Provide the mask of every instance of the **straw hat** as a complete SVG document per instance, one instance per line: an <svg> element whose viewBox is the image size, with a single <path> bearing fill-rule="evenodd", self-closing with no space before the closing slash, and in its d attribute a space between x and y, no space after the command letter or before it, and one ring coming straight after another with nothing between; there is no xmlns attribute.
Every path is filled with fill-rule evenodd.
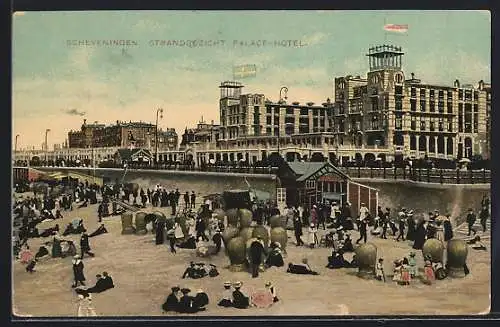
<svg viewBox="0 0 500 327"><path fill-rule="evenodd" d="M242 282L240 281L235 282L233 285L235 288L240 288L242 286Z"/></svg>

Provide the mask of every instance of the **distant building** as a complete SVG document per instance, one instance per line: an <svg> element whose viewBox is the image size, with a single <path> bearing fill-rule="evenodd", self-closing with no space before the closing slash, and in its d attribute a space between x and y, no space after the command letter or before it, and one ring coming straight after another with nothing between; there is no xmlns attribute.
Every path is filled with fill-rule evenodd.
<svg viewBox="0 0 500 327"><path fill-rule="evenodd" d="M142 122L125 122L117 121L116 124L107 126L96 122L88 125L85 119L80 131L70 131L68 134L68 148L110 147L121 147L125 148L129 146L154 148L156 137L156 125ZM158 130L158 148L164 150L177 150L178 138L177 134L173 128L168 128L166 131Z"/></svg>

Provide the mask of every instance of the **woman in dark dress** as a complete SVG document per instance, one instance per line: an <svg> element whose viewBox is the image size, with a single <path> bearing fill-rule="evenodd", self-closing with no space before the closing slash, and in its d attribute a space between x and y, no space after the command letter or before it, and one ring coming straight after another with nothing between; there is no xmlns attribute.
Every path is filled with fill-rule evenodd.
<svg viewBox="0 0 500 327"><path fill-rule="evenodd" d="M426 239L426 234L427 234L426 230L424 226L425 222L425 220L421 220L417 225L415 233L415 238L413 246L413 249L421 250L422 249Z"/></svg>
<svg viewBox="0 0 500 327"><path fill-rule="evenodd" d="M408 229L406 237L407 240L413 241L415 240L416 226L415 222L412 216L409 216L407 219Z"/></svg>
<svg viewBox="0 0 500 327"><path fill-rule="evenodd" d="M156 245L159 245L164 243L164 234L165 222L163 221L158 221L156 228Z"/></svg>
<svg viewBox="0 0 500 327"><path fill-rule="evenodd" d="M449 216L446 217L448 218L444 221L443 225L444 231L444 237L445 241L449 241L449 240L453 239L453 231L450 219L449 220Z"/></svg>
<svg viewBox="0 0 500 327"><path fill-rule="evenodd" d="M176 286L171 288L172 292L173 293L169 294L165 302L162 306L163 311L165 312L174 311L174 312L178 310L179 300L177 296L177 295L180 290L180 288Z"/></svg>

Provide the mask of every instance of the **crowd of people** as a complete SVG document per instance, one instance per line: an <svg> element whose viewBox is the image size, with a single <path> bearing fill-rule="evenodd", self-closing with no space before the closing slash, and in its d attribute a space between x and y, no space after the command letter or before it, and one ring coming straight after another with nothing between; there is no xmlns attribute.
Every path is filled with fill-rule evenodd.
<svg viewBox="0 0 500 327"><path fill-rule="evenodd" d="M99 293L114 287L113 281L106 271L98 275L95 286L87 288L84 270L84 256L94 256L88 239L108 232L101 218L123 212L117 205L116 199L143 207L171 207L173 219L163 219L157 216L150 221L157 246L168 241L171 253L176 253L176 248L192 249L202 256L219 255L223 243L222 234L227 226L214 215L214 210L220 208L220 203L211 200L197 202L197 196L194 191L181 193L178 189L169 191L159 185L145 191L141 188L135 190L122 186L109 186L97 187L81 183L70 193L52 197L45 195L16 201L14 208L14 220L22 221L15 244L16 255L29 248L28 239L34 237L51 237L31 260L27 260L26 271L33 274L36 263L45 256L55 258L73 257L73 287L81 302L82 314L95 315L91 302L91 294ZM355 255L350 261L343 257L345 253L353 252L361 242L367 243L369 236L385 239L391 236L397 241L411 241L413 250L421 250L426 240L434 238L446 242L454 238L450 214L441 215L438 210L424 215L417 215L411 210L402 207L396 214L389 208L378 207L377 214L372 215L365 204L361 203L358 214L354 216L350 203L341 204L334 201L314 204L310 207L290 206L282 213L272 202L259 202L252 205L253 225L269 225L270 217L280 215L285 216L285 227L294 231L296 246L306 246L313 249L322 246L333 250L327 259L326 269L355 268L359 266ZM262 268L285 267L288 274L319 275L309 265L306 257L299 263L285 263L282 249L285 245L277 242L267 245L261 237L257 237L250 245L247 257L247 262L251 276L257 279ZM38 223L60 219L65 211L73 210L74 206L84 207L90 204L97 204L99 227L89 235L81 219L76 219L67 226L61 236L80 235L80 252L72 240L61 238L59 225L40 231L36 227ZM162 307L165 312L194 313L206 310L208 295L200 290L193 296L190 289L175 286ZM217 305L242 309L252 306L252 296L241 291L242 282L232 283L226 282L224 286L224 293ZM410 252L409 256L394 261L393 280L402 285L408 285L419 275L414 252ZM478 216L484 231L489 217L489 200L486 196L481 203L481 209L477 215L471 207L466 218L472 238L468 242L475 249L486 249L473 227ZM425 257L423 281L430 284L435 280L446 278L447 264ZM216 265L191 262L181 278L199 279L207 276L214 277L219 275ZM374 272L375 278L385 282L384 259L379 257ZM273 303L277 302L276 289L271 283L267 283L266 288ZM353 240L351 234L358 231L360 237ZM184 216L185 226L180 224L179 216ZM469 268L464 265L464 271L469 274ZM325 231L320 238L319 229ZM304 230L308 237L303 241ZM211 240L214 246L206 245Z"/></svg>

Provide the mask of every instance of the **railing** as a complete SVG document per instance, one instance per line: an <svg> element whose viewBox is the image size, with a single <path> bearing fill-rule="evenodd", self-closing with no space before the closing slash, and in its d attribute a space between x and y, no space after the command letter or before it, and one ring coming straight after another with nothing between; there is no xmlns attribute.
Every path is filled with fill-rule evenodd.
<svg viewBox="0 0 500 327"><path fill-rule="evenodd" d="M408 180L418 182L445 184L486 184L491 183L491 170L461 170L447 169L425 168L394 168L390 167L382 168L354 167L337 167L343 172L352 178L366 178L392 180ZM127 169L140 169L159 170L182 171L209 172L230 173L255 174L261 174L270 175L277 174L279 168L271 167L244 166L240 167L236 166L210 165L202 167L197 167L190 165L174 164L170 165L166 164L161 164L154 166L143 164L129 164ZM96 169L116 168L125 169L120 165L108 165ZM81 169L94 169L91 167L75 167ZM39 166L43 168L48 166Z"/></svg>
<svg viewBox="0 0 500 327"><path fill-rule="evenodd" d="M354 167L339 167L341 171L342 171L352 178L364 178L402 180L409 180L419 182L446 184L486 184L491 183L491 171L487 170L464 170L421 168L376 168Z"/></svg>
<svg viewBox="0 0 500 327"><path fill-rule="evenodd" d="M256 167L252 166L246 167L237 167L231 166L213 165L202 167L195 167L191 165L175 164L170 165L166 164L151 165L143 164L129 164L127 169L158 170L183 171L206 172L231 173L252 174L273 175L277 173L278 168L274 167ZM112 165L108 164L104 167L96 167L96 169L124 169L123 165ZM87 167L79 166L77 167L63 167L71 169L72 168L92 170L94 167ZM30 166L34 168L58 168L58 166ZM14 167L17 168L28 168L26 167Z"/></svg>

